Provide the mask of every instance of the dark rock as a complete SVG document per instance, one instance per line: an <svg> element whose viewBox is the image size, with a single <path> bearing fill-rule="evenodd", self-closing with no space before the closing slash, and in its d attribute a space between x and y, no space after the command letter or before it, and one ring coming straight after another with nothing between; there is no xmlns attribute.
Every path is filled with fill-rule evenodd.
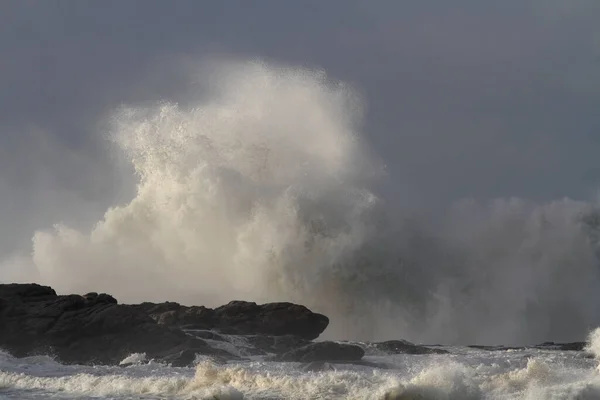
<svg viewBox="0 0 600 400"><path fill-rule="evenodd" d="M276 336L291 335L310 340L315 339L325 330L329 323L329 319L323 315L312 312L304 306L288 303L270 303L261 305L251 302L233 301L214 310L219 322L219 329L225 333L250 334L259 334Z"/></svg>
<svg viewBox="0 0 600 400"><path fill-rule="evenodd" d="M245 336L246 341L251 345L258 349L262 350L264 353L281 354L297 348L305 346L311 343L310 341L292 335L278 336L272 336L254 335L252 336Z"/></svg>
<svg viewBox="0 0 600 400"><path fill-rule="evenodd" d="M173 353L166 356L161 359L162 362L169 364L174 367L185 367L193 365L197 354L202 354L204 349L200 348L196 349L192 348L193 349L185 349L178 352Z"/></svg>
<svg viewBox="0 0 600 400"><path fill-rule="evenodd" d="M0 285L0 346L18 357L34 354L53 354L60 360L67 363L102 364L116 364L132 353L147 353L148 357L157 359L181 351L181 347L199 349L206 354L213 354L218 351L208 346L203 340L191 337L182 331L159 325L146 314L130 307L117 304L113 297L108 295L86 296L73 295L59 296L50 288L37 285Z"/></svg>
<svg viewBox="0 0 600 400"><path fill-rule="evenodd" d="M547 350L564 351L581 351L585 350L586 344L585 342L557 343L553 342L546 342L531 346L504 346L500 345L496 346L476 345L471 345L467 347L480 350L495 351L520 350L533 349Z"/></svg>
<svg viewBox="0 0 600 400"><path fill-rule="evenodd" d="M191 364L197 354L233 359L238 357L223 350L210 347L200 336L210 340L227 341L223 336L209 330L230 334L247 335L250 346L254 344L256 348L241 349L241 354L282 353L307 344L309 339L315 338L326 328L328 321L327 317L312 312L305 307L289 303L260 304L236 301L215 309L203 307L187 307L171 302L156 304L122 305L113 297L104 293L91 292L85 295L57 295L52 288L35 284L0 284L0 347L18 357L37 354L53 354L64 363L97 364L117 364L132 353L146 353L147 358L167 362L179 366ZM183 331L183 327L203 328L203 333ZM267 338L259 335L272 335Z"/></svg>
<svg viewBox="0 0 600 400"><path fill-rule="evenodd" d="M411 354L415 355L430 354L446 354L449 352L442 349L432 348L420 345L416 345L407 341L403 340L391 340L372 344L373 347L381 351L385 352L389 354Z"/></svg>
<svg viewBox="0 0 600 400"><path fill-rule="evenodd" d="M112 304L118 304L117 300L112 296L105 293L102 293L98 295L95 300L97 303Z"/></svg>
<svg viewBox="0 0 600 400"><path fill-rule="evenodd" d="M224 342L228 341L222 336L212 331L202 330L191 330L187 332L194 336L199 338L212 340Z"/></svg>
<svg viewBox="0 0 600 400"><path fill-rule="evenodd" d="M98 293L94 292L90 292L83 296L86 300L91 301L95 300L98 296Z"/></svg>
<svg viewBox="0 0 600 400"><path fill-rule="evenodd" d="M357 360L359 361L354 361L348 362L348 364L361 366L366 367L381 369L395 369L396 367L392 365L384 363L379 362L375 362L363 360Z"/></svg>
<svg viewBox="0 0 600 400"><path fill-rule="evenodd" d="M329 321L326 316L313 312L303 306L290 303L270 303L259 305L253 302L233 301L226 305L213 309L200 306L187 307L174 302L160 303L145 303L129 306L138 310L142 310L154 319L159 325L172 326L186 329L213 330L226 334L245 335L261 335L278 336L291 335L308 340L316 339L328 326Z"/></svg>
<svg viewBox="0 0 600 400"><path fill-rule="evenodd" d="M297 362L334 361L356 361L361 360L365 353L363 349L359 346L349 344L345 344L333 342L319 342L309 344L300 348L289 351L273 359L278 361Z"/></svg>
<svg viewBox="0 0 600 400"><path fill-rule="evenodd" d="M552 350L567 351L582 351L586 348L586 343L584 342L559 343L552 342L544 342L544 343L534 346L535 348L540 349Z"/></svg>
<svg viewBox="0 0 600 400"><path fill-rule="evenodd" d="M208 330L213 329L215 325L214 310L201 306L186 307L174 302L157 303L146 303L148 302L137 305L130 306L146 313L154 319L157 323L161 325L177 327L189 329Z"/></svg>
<svg viewBox="0 0 600 400"><path fill-rule="evenodd" d="M2 284L0 287L0 297L7 298L15 297L19 297L23 299L23 300L39 298L40 297L51 297L56 296L56 292L51 288L47 286L43 286L36 284Z"/></svg>
<svg viewBox="0 0 600 400"><path fill-rule="evenodd" d="M524 350L527 348L525 347L514 347L499 345L471 345L467 346L467 347L480 350L491 351L498 351L517 350Z"/></svg>

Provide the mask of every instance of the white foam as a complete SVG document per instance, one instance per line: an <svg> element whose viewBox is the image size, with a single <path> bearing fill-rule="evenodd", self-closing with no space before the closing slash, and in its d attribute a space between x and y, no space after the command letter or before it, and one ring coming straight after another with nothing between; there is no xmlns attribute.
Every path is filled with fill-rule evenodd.
<svg viewBox="0 0 600 400"><path fill-rule="evenodd" d="M126 365L139 364L144 363L147 359L146 353L132 353L127 357L120 362L120 365Z"/></svg>
<svg viewBox="0 0 600 400"><path fill-rule="evenodd" d="M367 187L371 177L379 172L370 163L353 126L360 113L348 88L328 82L323 74L295 69L276 68L252 63L224 69L218 80L214 97L188 108L169 103L147 108L124 108L114 116L112 137L134 166L139 178L136 197L128 204L110 209L92 232L81 232L59 224L54 230L35 233L33 258L43 280L63 292L107 290L122 301L173 300L218 306L235 298L254 300L294 299L300 301L327 292L323 286L336 283L323 279L323 274L362 242L366 229L361 219L377 200Z"/></svg>
<svg viewBox="0 0 600 400"><path fill-rule="evenodd" d="M600 328L597 328L591 332L588 337L587 343L586 350L590 352L600 361Z"/></svg>
<svg viewBox="0 0 600 400"><path fill-rule="evenodd" d="M63 366L56 364L39 364L37 359L13 359L9 356L0 361L0 390L16 398L23 398L34 392L41 398L61 397L66 398L94 397L119 399L144 398L201 399L209 398L230 399L361 399L479 400L536 399L570 400L575 399L597 399L600 392L600 374L596 371L594 360L580 359L571 352L539 352L534 356L525 352L482 352L470 350L464 353L441 356L395 356L396 370L380 370L356 366L338 366L335 371L304 372L293 364L265 363L249 363L218 365L207 361L200 361L195 369L176 368L155 364L140 364L127 367L97 367Z"/></svg>

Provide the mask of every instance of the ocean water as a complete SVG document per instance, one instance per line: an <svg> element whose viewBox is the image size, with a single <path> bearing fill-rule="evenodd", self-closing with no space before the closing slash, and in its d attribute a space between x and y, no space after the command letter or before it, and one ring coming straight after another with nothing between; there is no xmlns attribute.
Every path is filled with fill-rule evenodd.
<svg viewBox="0 0 600 400"><path fill-rule="evenodd" d="M455 346L443 347L451 352L445 355L390 355L370 350L368 344L362 343L368 349L364 360L387 365L383 368L348 365L335 365L331 370L306 372L300 363L263 362L259 358L225 364L216 364L198 355L196 367L176 368L146 360L144 355L134 354L125 361L127 366L92 366L62 365L45 356L16 359L5 353L0 353L0 398L11 399L279 399L406 399L435 400L520 399L591 400L600 398L600 373L597 368L599 362L587 352L536 350L487 351Z"/></svg>

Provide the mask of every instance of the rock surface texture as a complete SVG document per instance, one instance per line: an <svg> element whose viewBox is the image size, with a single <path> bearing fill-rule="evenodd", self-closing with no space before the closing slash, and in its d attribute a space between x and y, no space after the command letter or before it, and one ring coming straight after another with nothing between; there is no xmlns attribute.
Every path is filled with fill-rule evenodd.
<svg viewBox="0 0 600 400"><path fill-rule="evenodd" d="M258 356L261 360L299 363L303 371L319 371L335 369L335 365L351 364L386 369L386 365L363 359L364 355L393 354L426 355L444 354L449 351L433 346L418 345L402 340L371 343L342 343L329 341L313 342L328 326L329 318L300 305L284 302L259 305L251 302L235 301L214 309L198 306L185 306L172 302L124 305L108 294L89 293L85 295L58 295L52 288L35 284L0 284L0 348L17 357L36 355L51 355L62 363L127 365L135 360L153 360L176 366L192 366L199 357L207 357L216 362L244 361ZM529 347L546 350L579 351L584 350L585 342L559 344L548 342ZM481 350L500 351L511 349L503 346L470 346Z"/></svg>
<svg viewBox="0 0 600 400"><path fill-rule="evenodd" d="M18 357L36 354L52 354L65 363L100 364L117 364L131 353L146 353L148 358L167 361L174 365L186 365L194 361L194 353L232 359L239 356L220 349L209 346L205 340L185 332L182 327L209 329L226 334L287 336L290 344L305 344L307 340L315 338L328 326L328 317L310 311L305 307L289 303L276 303L260 305L253 303L236 301L215 309L182 306L176 303L121 305L110 295L93 293L85 295L57 295L52 288L35 284L0 284L0 347ZM278 340L265 338L266 345L276 346ZM220 336L215 333L213 338Z"/></svg>
<svg viewBox="0 0 600 400"><path fill-rule="evenodd" d="M227 334L248 335L265 335L276 336L291 335L308 340L316 339L325 329L329 325L329 320L326 316L312 312L306 307L291 303L271 303L260 305L252 302L238 301L232 301L226 305L213 309L200 306L186 307L174 302L158 303L144 303L130 307L151 317L160 325L189 329L212 330Z"/></svg>

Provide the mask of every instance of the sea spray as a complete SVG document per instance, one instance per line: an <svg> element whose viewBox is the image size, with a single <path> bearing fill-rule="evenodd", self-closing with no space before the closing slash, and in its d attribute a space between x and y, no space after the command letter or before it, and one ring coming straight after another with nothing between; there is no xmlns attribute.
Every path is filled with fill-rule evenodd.
<svg viewBox="0 0 600 400"><path fill-rule="evenodd" d="M177 300L195 304L218 305L235 298L263 301L287 299L299 301L333 291L337 283L334 269L344 261L344 257L361 246L368 232L366 215L377 201L367 184L379 171L372 167L354 130L352 96L344 86L329 85L322 75L298 70L275 69L259 64L249 64L228 73L218 85L220 91L209 101L187 109L167 102L150 109L124 108L114 116L112 138L131 161L139 178L136 197L128 204L110 209L89 235L60 225L52 232L37 232L34 238L34 260L44 280L63 291L107 290L122 300Z"/></svg>
<svg viewBox="0 0 600 400"><path fill-rule="evenodd" d="M252 62L228 63L210 76L209 90L183 106L166 100L155 105L125 106L113 112L109 136L120 153L130 161L138 180L135 195L129 202L111 207L89 232L57 223L54 229L35 232L31 260L24 262L37 272L20 278L52 285L62 292L106 291L123 302L165 300L214 306L236 299L260 301L295 301L330 316L331 323L326 335L340 339L407 339L419 342L505 344L580 340L590 326L600 325L600 272L598 260L599 214L597 204L564 199L540 204L517 198L459 202L440 217L426 223L409 215L398 219L390 218L394 206L378 196L375 186L383 175L383 163L370 150L361 131L361 101L348 86L334 81L321 72Z"/></svg>

